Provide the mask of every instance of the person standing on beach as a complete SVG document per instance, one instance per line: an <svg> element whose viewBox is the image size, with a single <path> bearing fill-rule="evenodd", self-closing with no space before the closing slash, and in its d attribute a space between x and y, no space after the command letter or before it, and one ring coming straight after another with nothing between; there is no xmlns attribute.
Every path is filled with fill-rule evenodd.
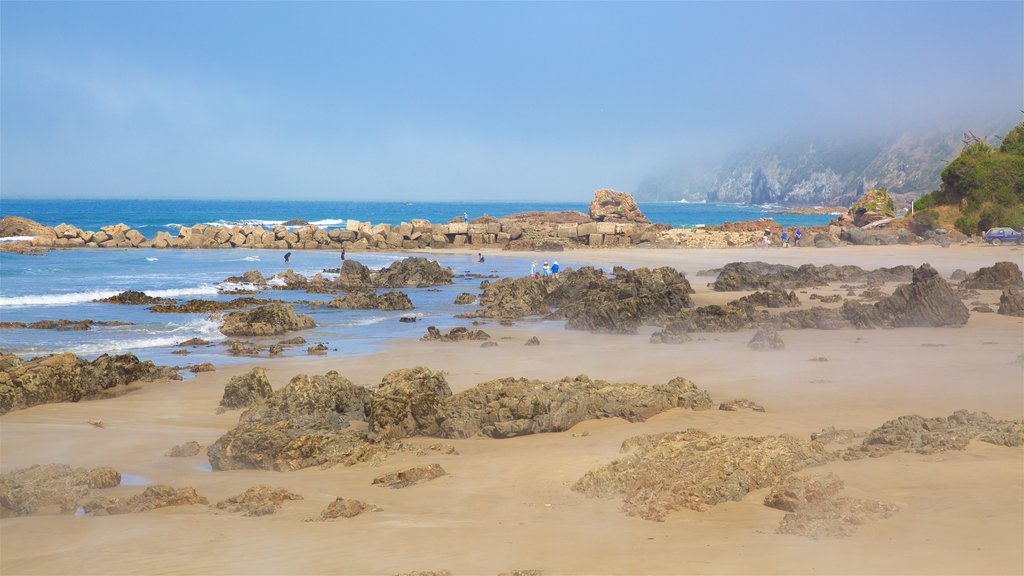
<svg viewBox="0 0 1024 576"><path fill-rule="evenodd" d="M788 235L786 231L782 231L780 239L781 239L781 244L783 248L788 248L789 246L788 239Z"/></svg>
<svg viewBox="0 0 1024 576"><path fill-rule="evenodd" d="M284 256L284 260L286 264L287 263L290 262L291 252L287 252Z"/></svg>
<svg viewBox="0 0 1024 576"><path fill-rule="evenodd" d="M342 263L344 263L346 256L346 248L342 247L340 255L340 259Z"/></svg>
<svg viewBox="0 0 1024 576"><path fill-rule="evenodd" d="M557 261L554 261L551 266L551 274L553 278L557 279L558 277L559 269L559 265Z"/></svg>
<svg viewBox="0 0 1024 576"><path fill-rule="evenodd" d="M799 246L799 243L802 237L802 231L799 229L797 229L794 234L794 246Z"/></svg>
<svg viewBox="0 0 1024 576"><path fill-rule="evenodd" d="M533 279L537 277L537 261L532 261L531 267L530 270L530 275Z"/></svg>
<svg viewBox="0 0 1024 576"><path fill-rule="evenodd" d="M549 264L546 260L545 262L543 262L542 270L543 276L544 278L548 278L550 275L550 269Z"/></svg>

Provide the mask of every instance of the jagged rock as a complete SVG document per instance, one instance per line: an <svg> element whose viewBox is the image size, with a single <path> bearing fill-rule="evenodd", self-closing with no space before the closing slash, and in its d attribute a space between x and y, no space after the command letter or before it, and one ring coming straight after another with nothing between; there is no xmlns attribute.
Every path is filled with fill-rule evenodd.
<svg viewBox="0 0 1024 576"><path fill-rule="evenodd" d="M79 503L91 494L91 489L99 489L117 486L121 479L120 474L114 469L105 467L88 470L61 464L36 465L0 475L0 518L32 515L40 511L46 512L56 508L56 512L65 514L74 512Z"/></svg>
<svg viewBox="0 0 1024 576"><path fill-rule="evenodd" d="M173 447L165 453L165 456L170 457L191 457L199 454L201 450L201 447L199 443L195 441L191 441Z"/></svg>
<svg viewBox="0 0 1024 576"><path fill-rule="evenodd" d="M817 294L811 294L809 299L813 300L817 300L823 303L838 303L843 301L843 297L838 294L824 296Z"/></svg>
<svg viewBox="0 0 1024 576"><path fill-rule="evenodd" d="M975 312L984 313L992 313L996 311L987 305L976 305L971 308L971 311Z"/></svg>
<svg viewBox="0 0 1024 576"><path fill-rule="evenodd" d="M445 400L453 394L442 373L421 367L391 371L384 376L380 385L373 392L370 403L370 414L369 421L370 429L384 438L398 439L416 435L439 436L441 432L441 424L444 414L443 408Z"/></svg>
<svg viewBox="0 0 1024 576"><path fill-rule="evenodd" d="M245 272L240 276L235 276L224 279L222 283L229 284L239 284L252 285L259 289L264 289L268 287L267 281L259 270L250 270Z"/></svg>
<svg viewBox="0 0 1024 576"><path fill-rule="evenodd" d="M92 398L102 396L107 390L141 380L148 381L163 379L181 380L181 376L172 368L154 365L151 361L141 361L131 353L112 356L105 354L90 362L69 353L51 355L24 361L13 355L0 353L0 416L14 409L24 408L40 404L69 401L76 402L84 398Z"/></svg>
<svg viewBox="0 0 1024 576"><path fill-rule="evenodd" d="M868 434L861 446L848 449L843 455L844 459L858 459L866 456L877 457L900 451L928 454L950 450L963 450L973 438L1003 446L1024 446L1024 420L997 420L985 413L974 413L964 410L959 410L949 417L924 418L917 415L903 416L885 423Z"/></svg>
<svg viewBox="0 0 1024 576"><path fill-rule="evenodd" d="M540 343L539 339L535 336L533 336L526 341L524 345L527 346L538 346L541 344Z"/></svg>
<svg viewBox="0 0 1024 576"><path fill-rule="evenodd" d="M442 423L442 436L450 438L464 438L479 434L495 438L504 438L546 432L564 431L585 420L597 418L620 417L632 422L641 421L671 408L679 407L697 410L708 409L712 404L708 394L684 378L676 378L663 385L614 384L580 375L575 378L566 378L553 382L508 378L485 382L451 397L446 406L446 417Z"/></svg>
<svg viewBox="0 0 1024 576"><path fill-rule="evenodd" d="M208 313L242 309L255 305L268 304L268 300L250 297L242 297L227 301L215 301L199 299L195 299L179 304L169 303L153 305L148 310L159 313Z"/></svg>
<svg viewBox="0 0 1024 576"><path fill-rule="evenodd" d="M690 429L685 431L633 437L623 442L622 451L633 451L629 455L601 468L588 472L571 489L592 497L623 496L623 510L629 515L661 521L671 512L683 508L698 510L729 500L738 501L750 491L771 486L780 480L806 467L824 464L830 457L820 444L796 439L790 436L736 437L712 436L700 430Z"/></svg>
<svg viewBox="0 0 1024 576"><path fill-rule="evenodd" d="M382 294L378 298L378 308L383 311L410 310L414 308L413 304L409 298L405 293L396 291Z"/></svg>
<svg viewBox="0 0 1024 576"><path fill-rule="evenodd" d="M665 267L650 270L643 268L628 270L616 267L614 280L608 280L602 277L600 281L589 284L580 296L570 297L567 289L561 294L559 314L566 319L566 328L594 331L624 333L635 333L642 324L651 322L661 316L673 314L683 309L693 307L693 302L689 295L693 291L685 276L673 268Z"/></svg>
<svg viewBox="0 0 1024 576"><path fill-rule="evenodd" d="M999 314L1018 317L1024 317L1024 291L1020 291L1009 288L1005 288L1002 292L1000 296L999 306L997 312Z"/></svg>
<svg viewBox="0 0 1024 576"><path fill-rule="evenodd" d="M267 305L259 306L251 310L229 313L225 317L221 332L230 336L257 336L278 335L293 330L309 329L315 327L315 323L312 317L295 313L292 306L281 303L273 303Z"/></svg>
<svg viewBox="0 0 1024 576"><path fill-rule="evenodd" d="M261 516L273 514L282 507L284 500L303 500L302 496L283 488L274 488L264 485L257 485L248 488L245 492L218 502L214 507L228 512L241 513L245 516Z"/></svg>
<svg viewBox="0 0 1024 576"><path fill-rule="evenodd" d="M375 286L381 288L424 287L452 284L453 272L449 269L443 268L435 261L430 261L421 257L409 257L391 264L387 267L371 275Z"/></svg>
<svg viewBox="0 0 1024 576"><path fill-rule="evenodd" d="M622 222L651 223L640 210L632 196L628 193L605 189L596 191L593 199L589 207L589 215L591 219L600 222Z"/></svg>
<svg viewBox="0 0 1024 576"><path fill-rule="evenodd" d="M209 504L208 499L197 494L194 488L188 487L176 489L166 485L154 485L148 487L140 494L124 499L113 497L101 497L84 503L82 507L87 515L99 516L145 512L150 510L172 506L199 504Z"/></svg>
<svg viewBox="0 0 1024 576"><path fill-rule="evenodd" d="M338 277L334 280L334 284L339 288L346 291L372 291L374 286L371 277L371 272L369 268L359 262L351 260L345 260L340 268Z"/></svg>
<svg viewBox="0 0 1024 576"><path fill-rule="evenodd" d="M801 303L795 292L791 291L787 292L783 290L772 290L768 291L757 291L747 296L742 297L733 302L734 304L742 306L748 304L754 306L758 306L770 308L795 307L799 307Z"/></svg>
<svg viewBox="0 0 1024 576"><path fill-rule="evenodd" d="M728 402L724 402L719 405L719 410L726 411L737 411L743 409L748 409L757 412L765 412L765 408L762 406L745 398L737 399Z"/></svg>
<svg viewBox="0 0 1024 576"><path fill-rule="evenodd" d="M751 304L741 305L734 301L724 306L710 305L688 310L681 311L666 320L663 330L655 333L659 341L670 343L680 341L681 335L691 332L733 332L755 326L761 318Z"/></svg>
<svg viewBox="0 0 1024 576"><path fill-rule="evenodd" d="M509 277L486 284L480 299L480 307L477 312L477 316L489 318L513 320L535 315L544 315L549 313L552 307L547 303L548 291L542 278L522 277L517 278Z"/></svg>
<svg viewBox="0 0 1024 576"><path fill-rule="evenodd" d="M447 472L437 463L424 466L411 467L377 477L373 479L372 484L376 486L398 489L426 482L447 475Z"/></svg>
<svg viewBox="0 0 1024 576"><path fill-rule="evenodd" d="M1010 262L999 262L990 267L984 267L971 274L959 283L959 288L964 289L983 290L987 289L998 290L1009 288L1024 289L1024 276L1016 263Z"/></svg>
<svg viewBox="0 0 1024 576"><path fill-rule="evenodd" d="M57 236L53 229L38 222L26 218L14 216L8 216L0 220L0 238L20 236L26 236L54 238Z"/></svg>
<svg viewBox="0 0 1024 576"><path fill-rule="evenodd" d="M837 429L833 426L829 426L816 433L811 433L810 439L825 445L836 443L846 444L863 435L859 435L852 430L848 429Z"/></svg>
<svg viewBox="0 0 1024 576"><path fill-rule="evenodd" d="M93 302L102 303L107 303L133 305L149 305L173 303L173 301L163 298L151 297L140 291L124 291L116 295L106 298L93 300Z"/></svg>
<svg viewBox="0 0 1024 576"><path fill-rule="evenodd" d="M950 282L959 283L969 278L967 272L961 269L956 269L950 276Z"/></svg>
<svg viewBox="0 0 1024 576"><path fill-rule="evenodd" d="M435 326L429 326L425 335L420 338L424 341L444 341L449 342L464 341L468 340L475 341L489 340L491 336L482 330L471 330L465 327L458 327L452 328L447 334L441 333Z"/></svg>
<svg viewBox="0 0 1024 576"><path fill-rule="evenodd" d="M477 296L473 294L467 293L460 293L455 299L454 304L460 305L467 304L474 304L477 300Z"/></svg>
<svg viewBox="0 0 1024 576"><path fill-rule="evenodd" d="M199 364L188 367L188 370L193 373L211 372L215 371L215 367L212 363L208 362L204 362Z"/></svg>
<svg viewBox="0 0 1024 576"><path fill-rule="evenodd" d="M799 535L813 538L828 537L844 537L852 535L865 521L888 518L899 509L893 504L880 501L842 497L838 495L843 486L842 479L831 473L822 477L790 477L775 485L765 500L765 505L789 512L781 521L776 533Z"/></svg>
<svg viewBox="0 0 1024 576"><path fill-rule="evenodd" d="M774 326L766 325L758 329L758 330L748 343L748 347L755 350L780 350L785 348L784 342Z"/></svg>
<svg viewBox="0 0 1024 576"><path fill-rule="evenodd" d="M227 352L232 355L239 356L258 356L262 350L261 347L253 342L245 341L241 341L232 339L224 342L224 344L228 347Z"/></svg>
<svg viewBox="0 0 1024 576"><path fill-rule="evenodd" d="M328 347L322 343L318 343L313 346L307 348L307 355L324 355L328 352Z"/></svg>
<svg viewBox="0 0 1024 576"><path fill-rule="evenodd" d="M970 312L953 291L947 282L928 264L924 264L914 271L912 284L899 286L890 297L881 299L873 305L850 301L845 302L842 308L842 315L857 328L931 327L936 326L961 325L967 322Z"/></svg>
<svg viewBox="0 0 1024 576"><path fill-rule="evenodd" d="M224 388L224 393L219 405L223 409L228 410L242 408L252 405L270 396L273 391L268 379L264 368L254 367L251 371L245 374L232 377Z"/></svg>
<svg viewBox="0 0 1024 576"><path fill-rule="evenodd" d="M341 518L350 518L365 512L378 510L377 507L360 500L338 497L320 514L318 520L325 521Z"/></svg>
<svg viewBox="0 0 1024 576"><path fill-rule="evenodd" d="M322 376L297 375L285 386L243 412L236 427L217 440L207 451L212 467L216 470L251 468L285 471L312 466L342 463L351 464L369 457L373 450L371 434L346 428L350 420L364 420L369 415L370 392L332 371Z"/></svg>
<svg viewBox="0 0 1024 576"><path fill-rule="evenodd" d="M904 282L912 278L913 268L909 266L899 266L868 271L857 266L847 265L843 266L825 265L820 267L810 264L806 264L799 267L761 262L733 262L725 265L711 286L716 291L777 290L789 290L823 286L831 282L845 282L858 281L879 284L890 282Z"/></svg>
<svg viewBox="0 0 1024 576"><path fill-rule="evenodd" d="M378 297L372 292L359 291L350 293L342 297L335 296L327 305L332 308L347 309L362 309L360 310L375 309L378 307Z"/></svg>
<svg viewBox="0 0 1024 576"><path fill-rule="evenodd" d="M399 318L399 322L404 323L414 323L417 321L417 317L414 315L404 315Z"/></svg>
<svg viewBox="0 0 1024 576"><path fill-rule="evenodd" d="M694 339L688 335L685 331L681 332L674 332L666 329L652 333L649 340L653 344L680 344L692 341Z"/></svg>

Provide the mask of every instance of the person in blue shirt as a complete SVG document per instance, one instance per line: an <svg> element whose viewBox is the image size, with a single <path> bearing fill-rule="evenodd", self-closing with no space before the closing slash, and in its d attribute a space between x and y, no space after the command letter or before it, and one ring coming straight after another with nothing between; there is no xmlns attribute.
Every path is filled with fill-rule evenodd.
<svg viewBox="0 0 1024 576"><path fill-rule="evenodd" d="M556 261L555 260L551 266L551 275L556 279L558 278L559 266L558 262Z"/></svg>
<svg viewBox="0 0 1024 576"><path fill-rule="evenodd" d="M789 244L788 232L784 231L781 234L781 243L783 248L788 248Z"/></svg>

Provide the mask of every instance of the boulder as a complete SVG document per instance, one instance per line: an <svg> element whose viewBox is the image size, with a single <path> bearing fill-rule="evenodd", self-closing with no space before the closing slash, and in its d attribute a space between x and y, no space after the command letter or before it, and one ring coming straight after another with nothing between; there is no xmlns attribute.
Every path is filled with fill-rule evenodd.
<svg viewBox="0 0 1024 576"><path fill-rule="evenodd" d="M852 460L868 456L877 457L900 451L930 454L951 450L963 450L973 438L993 444L1014 447L1024 445L1024 420L998 420L985 413L975 413L964 410L959 410L947 417L925 418L918 415L903 416L887 422L868 433L860 446L848 449L843 455L843 459Z"/></svg>
<svg viewBox="0 0 1024 576"><path fill-rule="evenodd" d="M780 350L785 348L785 344L774 326L766 325L758 329L758 330L748 343L748 347L754 350Z"/></svg>
<svg viewBox="0 0 1024 576"><path fill-rule="evenodd" d="M373 283L370 269L364 265L354 260L345 260L340 268L338 277L334 281L335 286L344 291L372 291L373 287Z"/></svg>
<svg viewBox="0 0 1024 576"><path fill-rule="evenodd" d="M313 328L315 323L311 316L296 314L292 306L281 303L273 303L267 305L259 306L251 310L235 312L226 315L220 332L230 336L257 336L278 335L293 330L299 330Z"/></svg>
<svg viewBox="0 0 1024 576"><path fill-rule="evenodd" d="M742 409L746 409L758 412L765 412L765 408L758 404L745 398L741 398L719 404L719 410L724 411L737 411Z"/></svg>
<svg viewBox="0 0 1024 576"><path fill-rule="evenodd" d="M641 325L652 322L658 318L694 306L690 294L693 290L683 274L670 267L664 267L651 270L644 268L629 270L616 267L614 279L609 280L601 276L598 282L589 282L584 290L574 288L575 275L566 275L567 287L556 294L556 303L560 304L559 312L566 320L566 328L603 332L635 333ZM582 292L579 296L573 292Z"/></svg>
<svg viewBox="0 0 1024 576"><path fill-rule="evenodd" d="M422 367L396 370L388 373L384 376L380 385L374 390L371 398L369 424L371 429L383 438L398 439L416 435L439 436L444 412L443 408L445 400L453 394L442 373Z"/></svg>
<svg viewBox="0 0 1024 576"><path fill-rule="evenodd" d="M628 193L605 189L595 191L594 197L589 207L589 215L591 219L600 222L624 222L651 223L640 210L632 196Z"/></svg>
<svg viewBox="0 0 1024 576"><path fill-rule="evenodd" d="M407 468L373 478L372 485L395 489L399 489L433 480L441 477L447 475L447 472L437 463L424 466L419 466Z"/></svg>
<svg viewBox="0 0 1024 576"><path fill-rule="evenodd" d="M914 271L912 284L899 286L890 297L885 297L871 305L850 301L843 303L842 315L857 328L881 328L958 326L967 322L969 315L968 309L958 297L947 282L929 264L924 264Z"/></svg>
<svg viewBox="0 0 1024 576"><path fill-rule="evenodd" d="M248 407L270 396L273 392L265 371L262 367L254 367L251 371L245 374L232 377L225 387L223 396L220 402L220 408L228 410Z"/></svg>
<svg viewBox="0 0 1024 576"><path fill-rule="evenodd" d="M7 216L0 220L0 238L13 237L45 237L51 239L56 239L56 234L53 229L38 222L25 218L14 216Z"/></svg>
<svg viewBox="0 0 1024 576"><path fill-rule="evenodd" d="M536 336L532 336L534 337L531 337L526 341L524 345L527 346L538 346L540 345L540 341Z"/></svg>
<svg viewBox="0 0 1024 576"><path fill-rule="evenodd" d="M997 314L1020 317L1024 317L1024 291L1007 288L1001 292Z"/></svg>
<svg viewBox="0 0 1024 576"><path fill-rule="evenodd" d="M352 292L342 297L336 296L327 304L328 307L342 309L360 309L362 310L375 309L379 306L378 298L374 292L359 291L357 292Z"/></svg>
<svg viewBox="0 0 1024 576"><path fill-rule="evenodd" d="M155 365L150 361L141 361L131 353L112 356L104 354L92 361L87 361L68 353L39 357L24 361L13 355L0 353L0 416L12 410L42 404L68 401L72 402L111 394L108 390L138 381L150 381L162 379L182 379L173 368Z"/></svg>
<svg viewBox="0 0 1024 576"><path fill-rule="evenodd" d="M166 457L189 457L198 455L201 451L201 447L199 443L195 441L191 441L180 445L175 446L168 450L165 454Z"/></svg>
<svg viewBox="0 0 1024 576"><path fill-rule="evenodd" d="M338 497L323 511L319 515L318 520L323 521L333 520L339 518L350 518L368 511L377 511L376 507L361 500L349 499Z"/></svg>
<svg viewBox="0 0 1024 576"><path fill-rule="evenodd" d="M165 304L174 303L167 299L147 296L144 292L136 291L125 291L116 295L101 299L92 300L93 302L102 303L124 304L131 305L146 305Z"/></svg>
<svg viewBox="0 0 1024 576"><path fill-rule="evenodd" d="M455 299L454 304L460 305L467 304L474 304L477 300L477 296L473 294L467 293L460 293Z"/></svg>
<svg viewBox="0 0 1024 576"><path fill-rule="evenodd" d="M293 500L303 500L302 496L283 488L274 488L264 485L257 485L249 488L242 493L228 498L215 504L214 508L236 513L240 513L244 516L261 516L273 514L282 507L284 501Z"/></svg>
<svg viewBox="0 0 1024 576"><path fill-rule="evenodd" d="M997 263L990 267L984 267L966 277L959 285L959 288L964 289L985 290L983 289L1000 290L1008 288L1024 289L1024 277L1019 266L1015 263L1006 261Z"/></svg>
<svg viewBox="0 0 1024 576"><path fill-rule="evenodd" d="M413 303L405 293L398 291L381 294L377 300L377 307L383 311L408 310L414 309Z"/></svg>
<svg viewBox="0 0 1024 576"><path fill-rule="evenodd" d="M92 489L107 488L117 486L120 482L120 474L110 468L98 468L91 470L76 468L62 464L37 465L0 475L0 518L33 515L40 511L67 514L74 513L79 503L89 497Z"/></svg>
<svg viewBox="0 0 1024 576"><path fill-rule="evenodd" d="M431 261L421 257L409 257L391 264L387 267L371 275L375 286L381 288L424 287L453 284L453 272L447 268L443 268L435 261Z"/></svg>
<svg viewBox="0 0 1024 576"><path fill-rule="evenodd" d="M712 436L700 430L690 429L685 431L639 436L624 440L621 451L630 454L603 467L590 471L572 486L573 490L591 497L622 496L622 509L629 515L662 522L670 512L687 507L699 511L726 501L738 501L752 490L770 487L801 469L826 463L831 459L821 444L797 439L787 435L752 437Z"/></svg>

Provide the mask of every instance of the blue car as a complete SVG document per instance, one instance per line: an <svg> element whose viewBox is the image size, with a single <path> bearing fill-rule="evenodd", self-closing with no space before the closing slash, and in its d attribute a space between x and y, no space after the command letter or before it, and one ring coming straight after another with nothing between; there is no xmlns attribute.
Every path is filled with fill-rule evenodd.
<svg viewBox="0 0 1024 576"><path fill-rule="evenodd" d="M1019 244L1024 243L1024 233L1008 227L996 227L987 231L984 236L985 240L993 245L997 246L1003 243L1015 243Z"/></svg>

